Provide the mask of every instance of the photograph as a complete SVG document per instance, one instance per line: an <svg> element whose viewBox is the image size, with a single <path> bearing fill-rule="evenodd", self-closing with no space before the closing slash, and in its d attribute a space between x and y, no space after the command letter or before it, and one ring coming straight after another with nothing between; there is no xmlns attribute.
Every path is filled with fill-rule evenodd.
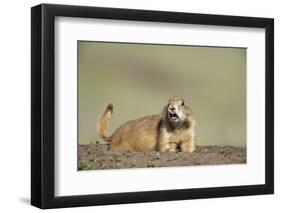
<svg viewBox="0 0 281 213"><path fill-rule="evenodd" d="M274 18L260 16L253 13L213 13L207 9L202 13L183 10L154 10L135 8L51 4L45 3L31 7L31 127L30 204L42 209L185 200L274 194Z"/></svg>
<svg viewBox="0 0 281 213"><path fill-rule="evenodd" d="M77 150L77 171L90 170L146 168L188 166L246 164L247 132L247 48L243 47L200 46L188 45L146 43L134 43L78 40L77 45L77 119L78 123Z"/></svg>

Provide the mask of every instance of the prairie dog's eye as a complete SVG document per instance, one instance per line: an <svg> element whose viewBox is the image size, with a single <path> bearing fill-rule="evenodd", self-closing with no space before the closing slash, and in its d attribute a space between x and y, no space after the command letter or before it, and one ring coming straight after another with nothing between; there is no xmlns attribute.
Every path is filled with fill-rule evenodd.
<svg viewBox="0 0 281 213"><path fill-rule="evenodd" d="M183 100L181 105L184 106L184 102Z"/></svg>

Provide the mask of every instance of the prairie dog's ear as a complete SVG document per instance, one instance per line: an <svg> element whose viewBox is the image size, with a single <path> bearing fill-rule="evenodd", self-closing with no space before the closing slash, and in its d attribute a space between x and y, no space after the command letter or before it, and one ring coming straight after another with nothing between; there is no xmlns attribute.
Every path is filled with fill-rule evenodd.
<svg viewBox="0 0 281 213"><path fill-rule="evenodd" d="M166 104L166 106L164 108L165 111L167 111L170 105L170 103Z"/></svg>
<svg viewBox="0 0 281 213"><path fill-rule="evenodd" d="M166 116L169 105L169 103L163 108L162 115L164 118Z"/></svg>
<svg viewBox="0 0 281 213"><path fill-rule="evenodd" d="M187 105L185 105L185 106L187 110L188 114L193 115L193 112L191 108Z"/></svg>

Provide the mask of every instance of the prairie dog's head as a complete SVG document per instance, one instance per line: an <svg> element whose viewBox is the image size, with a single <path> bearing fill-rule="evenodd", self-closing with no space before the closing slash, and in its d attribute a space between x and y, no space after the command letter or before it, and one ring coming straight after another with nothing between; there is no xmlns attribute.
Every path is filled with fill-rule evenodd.
<svg viewBox="0 0 281 213"><path fill-rule="evenodd" d="M189 108L181 97L176 96L171 98L170 97L168 105L165 107L165 111L166 109L165 115L169 122L172 126L178 126L186 122L188 118L188 116L192 115L192 112L190 108Z"/></svg>

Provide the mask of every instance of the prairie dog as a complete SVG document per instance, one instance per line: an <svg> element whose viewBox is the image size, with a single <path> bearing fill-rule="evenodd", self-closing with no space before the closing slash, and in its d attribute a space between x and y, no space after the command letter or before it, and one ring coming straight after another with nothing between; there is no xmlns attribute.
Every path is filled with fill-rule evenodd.
<svg viewBox="0 0 281 213"><path fill-rule="evenodd" d="M129 121L125 123L115 130L113 134L108 134L108 127L113 111L113 105L109 104L99 118L97 126L97 131L103 140L110 142L110 149L117 150L144 151L156 151L165 152L163 151L175 152L179 150L183 152L193 152L195 149L195 121L191 110L181 97L177 96L170 98L168 103L163 109L162 113L141 118Z"/></svg>

